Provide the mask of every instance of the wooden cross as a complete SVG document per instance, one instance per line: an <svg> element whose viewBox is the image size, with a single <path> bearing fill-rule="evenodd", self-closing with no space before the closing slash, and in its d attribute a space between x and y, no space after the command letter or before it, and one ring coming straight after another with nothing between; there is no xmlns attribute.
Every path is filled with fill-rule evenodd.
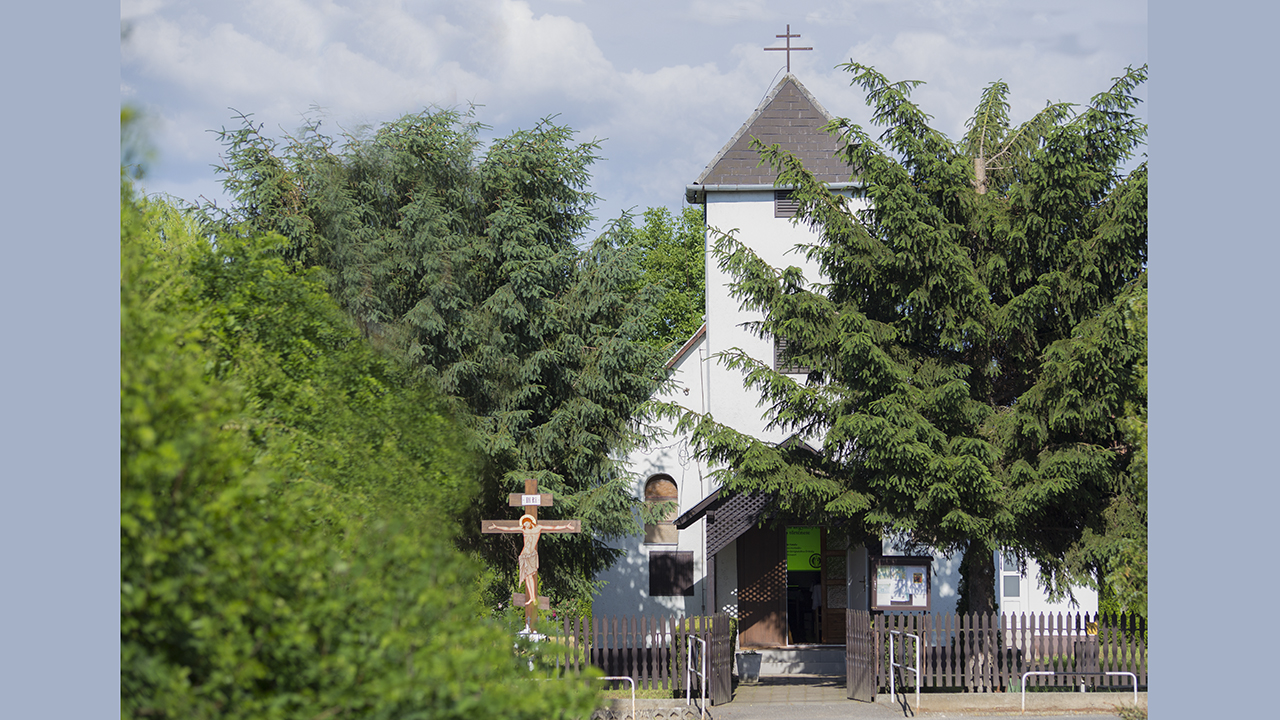
<svg viewBox="0 0 1280 720"><path fill-rule="evenodd" d="M790 39L802 37L798 34L791 34L789 25L788 23L786 35L777 35L774 37L782 38L786 38L787 46L783 48L771 47L763 49L767 51L787 51L786 69L790 74L790 51L812 51L813 47L798 47L794 48L790 46Z"/></svg>
<svg viewBox="0 0 1280 720"><path fill-rule="evenodd" d="M550 507L553 503L552 493L538 493L536 478L525 479L525 493L510 493L508 500L510 506L523 508L524 513L519 520L482 520L481 532L486 534L505 533L521 533L524 537L524 545L519 557L519 583L524 583L527 593L512 593L512 604L524 607L527 627L532 630L535 624L537 609L549 609L549 600L536 594L537 571L539 564L537 549L538 538L544 533L577 533L581 531L581 520L565 520L544 524L537 523L537 507Z"/></svg>

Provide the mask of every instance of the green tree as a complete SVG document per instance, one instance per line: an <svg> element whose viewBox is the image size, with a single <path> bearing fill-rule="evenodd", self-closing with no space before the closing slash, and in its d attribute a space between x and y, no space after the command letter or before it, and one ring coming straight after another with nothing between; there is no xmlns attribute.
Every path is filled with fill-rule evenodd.
<svg viewBox="0 0 1280 720"><path fill-rule="evenodd" d="M1009 447L1044 445L1038 457L1041 475L1054 466L1081 466L1088 461L1088 452L1103 446L1128 462L1110 478L1112 491L1105 499L1101 523L1092 522L1067 552L1066 567L1098 575L1101 609L1105 612L1133 612L1147 616L1147 292L1145 283L1126 288L1111 306L1081 324L1070 338L1058 341L1046 351L1043 376L1035 388L1024 396L1018 415L1009 418L1003 430L1014 437L1004 444Z"/></svg>
<svg viewBox="0 0 1280 720"><path fill-rule="evenodd" d="M666 207L650 208L643 213L643 225L636 226L628 219L623 230L625 247L638 249L643 275L640 284L660 287L664 293L659 301L645 341L669 354L690 338L702 325L705 315L705 232L703 208L699 207L685 207L677 219Z"/></svg>
<svg viewBox="0 0 1280 720"><path fill-rule="evenodd" d="M125 181L121 205L121 707L122 717L474 717L480 714L533 718L588 715L594 690L573 682L534 682L527 666L512 653L510 632L478 613L479 572L451 545L449 525L440 520L438 484L468 485L467 460L450 441L450 425L422 384L396 382L405 376L369 348L315 279L290 272L270 238L221 237L211 244L190 219L160 202L135 201Z"/></svg>
<svg viewBox="0 0 1280 720"><path fill-rule="evenodd" d="M321 134L318 121L306 125L295 139L271 140L246 118L241 128L221 134L226 147L225 186L235 202L226 217L253 232L274 231L287 238L283 257L325 273L330 292L375 342L408 358L469 429L469 443L482 459L477 490L465 494L459 545L480 554L499 577L488 593L491 605L503 602L514 588L518 539L479 535L480 519L512 516L505 498L531 476L556 497L546 516L582 518L583 534L548 537L540 545L542 577L550 595L562 601L590 602L596 574L612 564L618 554L602 540L635 531L634 483L613 463L638 437L633 419L656 386L662 354L644 343L658 288L634 291L641 272L616 223L585 249L578 246L591 221L592 195L584 190L597 147L594 143L573 144L571 130L547 121L493 142L481 152L478 123L452 110L410 115L340 142Z"/></svg>
<svg viewBox="0 0 1280 720"><path fill-rule="evenodd" d="M723 355L771 405L773 426L822 442L818 457L773 448L693 414L682 418L707 457L726 466L720 479L734 490L768 489L783 507L832 524L845 524L866 540L892 535L921 548L964 552L962 608L994 610L994 553L1004 548L1038 560L1051 593L1069 592L1069 584L1111 578L1110 555L1090 537L1116 537L1106 513L1125 497L1135 504L1135 436L1119 418L1145 412L1145 394L1134 368L1145 362L1145 331L1125 330L1122 311L1147 282L1146 162L1125 176L1119 170L1145 140L1146 128L1131 112L1147 69L1130 69L1082 109L1053 104L1024 124L1010 127L1004 82L987 87L965 137L957 143L927 125L929 117L909 99L918 82L891 82L868 66L850 63L855 82L865 90L875 124L885 127L878 139L843 119L828 128L844 137L843 155L858 172L870 207L856 212L807 173L798 159L776 147L759 147L763 158L779 170L778 185L797 187L798 221L814 226L821 238L809 251L827 284L807 291L797 268L773 269L727 234L713 244L720 264L738 278L732 292L765 315L759 332L785 338L797 361L817 371L799 383L736 351ZM1142 511L1114 521L1145 532L1145 503Z"/></svg>

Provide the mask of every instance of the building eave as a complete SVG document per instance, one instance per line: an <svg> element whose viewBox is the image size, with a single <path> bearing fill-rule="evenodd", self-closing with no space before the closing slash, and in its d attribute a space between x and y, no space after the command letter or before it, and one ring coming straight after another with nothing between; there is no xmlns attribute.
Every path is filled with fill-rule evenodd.
<svg viewBox="0 0 1280 720"><path fill-rule="evenodd" d="M705 321L702 326L695 332L665 364L665 369L671 369L683 359L701 340L705 336L707 329Z"/></svg>

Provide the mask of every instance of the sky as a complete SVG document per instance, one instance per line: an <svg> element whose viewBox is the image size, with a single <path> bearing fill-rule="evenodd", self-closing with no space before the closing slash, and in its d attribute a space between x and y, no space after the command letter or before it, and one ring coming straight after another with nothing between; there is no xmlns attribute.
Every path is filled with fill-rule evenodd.
<svg viewBox="0 0 1280 720"><path fill-rule="evenodd" d="M484 138L501 137L551 116L575 130L577 142L601 142L590 189L599 196L592 233L625 210L638 214L651 205L680 209L684 189L734 134L785 71L786 53L763 50L784 45L789 24L793 46L814 49L791 53L791 70L829 112L868 127L870 112L850 73L836 66L852 60L872 66L892 80L924 80L913 96L941 132L960 137L983 88L997 79L1009 83L1012 121L1024 121L1050 101L1086 102L1128 67L1147 63L1147 6L1144 0L697 0L638 2L571 0L472 0L466 3L431 0L121 0L121 100L144 110L157 155L143 184L148 192L227 203L214 167L222 150L214 130L237 127L243 112L277 138L300 128L304 117L319 117L323 131L336 136L428 108L477 106L475 119L491 127Z"/></svg>

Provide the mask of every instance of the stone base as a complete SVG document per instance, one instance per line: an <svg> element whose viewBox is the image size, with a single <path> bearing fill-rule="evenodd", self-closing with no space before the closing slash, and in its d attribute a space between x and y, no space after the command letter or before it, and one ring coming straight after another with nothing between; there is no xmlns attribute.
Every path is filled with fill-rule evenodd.
<svg viewBox="0 0 1280 720"><path fill-rule="evenodd" d="M629 707L624 710L598 709L591 714L591 720L698 720L702 717L699 710L691 706L682 706L677 709L664 708L650 709L637 708L636 713L637 717L633 718Z"/></svg>

